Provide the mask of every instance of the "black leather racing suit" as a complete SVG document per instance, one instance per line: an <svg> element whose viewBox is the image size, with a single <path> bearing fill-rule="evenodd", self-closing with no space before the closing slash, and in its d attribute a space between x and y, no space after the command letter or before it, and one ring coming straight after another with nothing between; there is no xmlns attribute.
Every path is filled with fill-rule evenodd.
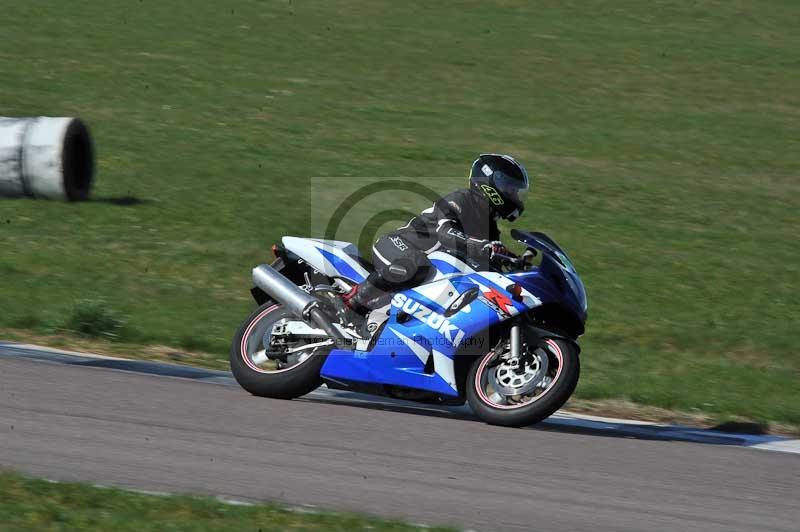
<svg viewBox="0 0 800 532"><path fill-rule="evenodd" d="M441 198L404 226L378 239L373 247L373 261L376 271L367 278L364 296L368 295L370 285L384 292L406 289L421 283L430 272L431 264L427 257L428 253L443 248L458 256L480 261L486 258L482 254L483 247L490 241L499 240L499 230L490 204L484 195L469 189L459 189Z"/></svg>

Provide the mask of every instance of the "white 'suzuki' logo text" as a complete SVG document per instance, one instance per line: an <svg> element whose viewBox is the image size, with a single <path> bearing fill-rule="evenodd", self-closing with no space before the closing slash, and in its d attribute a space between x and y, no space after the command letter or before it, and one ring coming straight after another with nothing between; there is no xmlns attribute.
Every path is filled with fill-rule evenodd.
<svg viewBox="0 0 800 532"><path fill-rule="evenodd" d="M391 304L424 323L441 334L451 343L455 346L459 344L465 335L464 331L452 324L441 314L435 312L417 301L410 299L402 293L394 294Z"/></svg>

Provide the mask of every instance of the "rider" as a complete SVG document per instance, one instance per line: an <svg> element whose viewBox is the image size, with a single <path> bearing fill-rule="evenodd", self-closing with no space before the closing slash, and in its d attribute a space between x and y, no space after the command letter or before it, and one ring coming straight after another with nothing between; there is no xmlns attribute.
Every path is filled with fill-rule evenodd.
<svg viewBox="0 0 800 532"><path fill-rule="evenodd" d="M423 282L432 267L427 254L444 247L457 255L480 262L490 259L497 253L508 253L499 239L498 218L514 221L524 211L524 200L529 188L529 179L525 168L511 156L498 154L481 154L472 164L469 189L459 189L441 198L404 226L378 239L373 247L373 260L375 271L343 297L345 305L362 316L375 307L386 293L410 288Z"/></svg>

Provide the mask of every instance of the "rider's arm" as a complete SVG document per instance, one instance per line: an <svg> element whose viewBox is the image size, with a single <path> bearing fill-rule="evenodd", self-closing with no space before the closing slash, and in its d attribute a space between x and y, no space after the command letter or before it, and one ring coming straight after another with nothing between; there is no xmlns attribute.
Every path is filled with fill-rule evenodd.
<svg viewBox="0 0 800 532"><path fill-rule="evenodd" d="M434 203L434 213L436 221L436 237L443 247L462 255L477 259L484 255L484 248L491 241L472 238L466 235L460 222L461 206L453 199L443 198Z"/></svg>
<svg viewBox="0 0 800 532"><path fill-rule="evenodd" d="M463 253L472 258L477 258L482 256L484 247L489 244L488 240L475 239L467 236L463 231L460 224L456 221L450 220L444 220L439 222L437 230L437 237L442 246L458 253Z"/></svg>

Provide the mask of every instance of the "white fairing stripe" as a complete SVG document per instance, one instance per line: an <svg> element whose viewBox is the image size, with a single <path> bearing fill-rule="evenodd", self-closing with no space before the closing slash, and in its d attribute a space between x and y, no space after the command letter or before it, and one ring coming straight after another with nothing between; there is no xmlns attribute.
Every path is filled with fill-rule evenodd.
<svg viewBox="0 0 800 532"><path fill-rule="evenodd" d="M478 276L482 277L490 281L496 285L504 288L513 282L502 274L495 272L478 272ZM521 289L522 303L529 308L533 308L541 305L541 300L526 289L520 285ZM482 292L489 289L477 283Z"/></svg>
<svg viewBox="0 0 800 532"><path fill-rule="evenodd" d="M434 372L446 382L453 390L457 390L457 386L455 376L453 359L452 359L441 353L433 349L432 353L434 358Z"/></svg>
<svg viewBox="0 0 800 532"><path fill-rule="evenodd" d="M436 252L429 255L430 260L431 259L439 260L451 265L457 269L462 273L473 273L475 270L468 266L465 262L451 254L443 252Z"/></svg>
<svg viewBox="0 0 800 532"><path fill-rule="evenodd" d="M333 254L346 263L357 272L365 278L370 274L357 260L353 258L352 254L360 256L360 251L352 244L347 242L319 239L315 239L322 244L324 250Z"/></svg>
<svg viewBox="0 0 800 532"><path fill-rule="evenodd" d="M330 277L337 277L342 275L317 249L321 243L324 250L335 255L364 277L368 276L369 272L348 253L358 254L358 250L352 243L340 241L292 237L282 237L282 243L287 249L301 258L317 270Z"/></svg>
<svg viewBox="0 0 800 532"><path fill-rule="evenodd" d="M434 366L434 373L445 381L453 390L457 390L453 360L445 355L433 349L432 351ZM398 331L392 327L388 328L405 344L411 349L421 362L426 363L430 354L427 349Z"/></svg>
<svg viewBox="0 0 800 532"><path fill-rule="evenodd" d="M436 280L416 287L412 289L416 293L430 300L435 302L442 307L446 307L457 293L457 291L452 283L446 279Z"/></svg>
<svg viewBox="0 0 800 532"><path fill-rule="evenodd" d="M430 282L434 282L451 277L458 274L448 274L446 275L437 269L434 276L430 281Z"/></svg>
<svg viewBox="0 0 800 532"><path fill-rule="evenodd" d="M317 270L329 276L338 275L338 273L324 258L317 248L317 242L311 239L286 236L282 238L282 242L286 249L300 257Z"/></svg>
<svg viewBox="0 0 800 532"><path fill-rule="evenodd" d="M317 242L323 244L326 249L330 247L339 248L351 254L359 254L359 252L355 245L349 242L344 241L332 240L328 239L308 238L304 238L301 240L309 240ZM296 237L288 237L291 238L298 238Z"/></svg>
<svg viewBox="0 0 800 532"><path fill-rule="evenodd" d="M413 340L399 332L393 327L388 327L392 332L406 344L423 363L427 363L428 354L428 350Z"/></svg>

